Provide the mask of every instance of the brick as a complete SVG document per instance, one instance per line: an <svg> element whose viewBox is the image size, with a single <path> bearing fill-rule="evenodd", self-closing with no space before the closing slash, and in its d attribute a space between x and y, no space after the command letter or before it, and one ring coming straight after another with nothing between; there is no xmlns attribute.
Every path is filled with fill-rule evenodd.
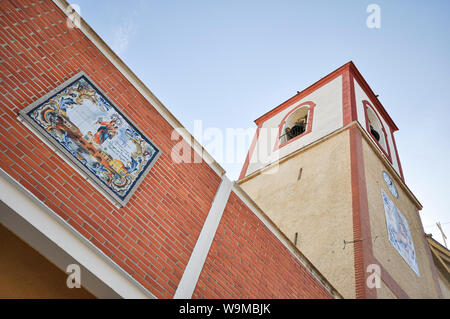
<svg viewBox="0 0 450 319"><path fill-rule="evenodd" d="M170 156L172 147L178 142L171 140L172 127L79 29L69 30L65 25L66 15L51 1L36 1L26 0L8 1L0 0L2 16L0 20L0 151L1 167L22 185L116 263L159 298L171 298L175 291L210 208L221 179L206 163L192 164L174 164ZM126 206L118 209L96 189L15 118L18 112L81 70L85 71L118 107L138 125L161 149L163 153ZM315 285L308 272L301 271L301 267L261 223L248 210L243 203L233 197L228 205L194 296L201 297L239 297L306 296L306 291L314 296L327 297L320 285ZM247 240L247 235L263 231L263 235ZM287 271L281 273L275 266L281 262ZM302 288L305 279L312 280L307 290ZM252 267L252 260L262 260L258 267ZM245 277L254 275L255 281L250 283ZM268 259L274 253L276 258Z"/></svg>
<svg viewBox="0 0 450 319"><path fill-rule="evenodd" d="M328 291L321 285L317 281L277 238L262 223L250 209L232 192L201 274L194 293L193 298L221 298L225 296L232 298L330 298ZM249 234L258 234L250 239Z"/></svg>

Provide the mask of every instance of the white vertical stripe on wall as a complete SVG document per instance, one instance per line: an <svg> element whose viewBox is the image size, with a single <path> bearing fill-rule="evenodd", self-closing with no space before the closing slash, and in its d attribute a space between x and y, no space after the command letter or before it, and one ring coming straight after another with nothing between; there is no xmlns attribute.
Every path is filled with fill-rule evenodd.
<svg viewBox="0 0 450 319"><path fill-rule="evenodd" d="M215 235L232 188L233 183L224 175L222 181L216 194L209 212L191 255L180 282L174 295L174 299L187 299L192 297L195 288Z"/></svg>

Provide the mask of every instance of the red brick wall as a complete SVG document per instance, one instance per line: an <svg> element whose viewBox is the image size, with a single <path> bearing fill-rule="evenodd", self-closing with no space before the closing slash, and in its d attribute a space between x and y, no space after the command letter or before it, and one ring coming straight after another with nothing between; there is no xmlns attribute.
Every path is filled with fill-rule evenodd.
<svg viewBox="0 0 450 319"><path fill-rule="evenodd" d="M173 296L204 222L221 179L206 163L194 164L174 164L170 156L175 142L170 139L172 128L153 107L87 38L80 30L66 28L66 17L52 1L21 0L15 1L0 0L0 167L43 202L159 298L168 298ZM162 151L162 155L124 208L117 208L31 132L17 120L18 112L80 71L84 71ZM328 298L329 294L236 195L232 193L193 297Z"/></svg>
<svg viewBox="0 0 450 319"><path fill-rule="evenodd" d="M221 179L206 163L196 164L173 164L170 155L175 142L170 139L172 128L148 102L78 29L69 30L66 25L66 15L51 1L12 1L0 0L0 167L13 177L158 297L166 298L173 295L189 258ZM150 137L163 153L143 182L124 208L119 209L114 206L16 119L18 112L77 73L82 70Z"/></svg>
<svg viewBox="0 0 450 319"><path fill-rule="evenodd" d="M240 199L237 195L232 192L201 274L193 296L195 298L332 298L328 292L307 270L263 223Z"/></svg>

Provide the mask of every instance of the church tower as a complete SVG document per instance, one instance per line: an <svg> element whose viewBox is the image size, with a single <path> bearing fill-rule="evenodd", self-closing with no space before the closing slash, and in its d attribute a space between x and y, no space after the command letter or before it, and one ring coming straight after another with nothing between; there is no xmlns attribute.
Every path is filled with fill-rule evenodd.
<svg viewBox="0 0 450 319"><path fill-rule="evenodd" d="M442 296L434 266L419 214L422 207L405 182L394 135L398 128L353 63L349 62L257 119L257 129L241 173L238 183L345 298L438 298Z"/></svg>

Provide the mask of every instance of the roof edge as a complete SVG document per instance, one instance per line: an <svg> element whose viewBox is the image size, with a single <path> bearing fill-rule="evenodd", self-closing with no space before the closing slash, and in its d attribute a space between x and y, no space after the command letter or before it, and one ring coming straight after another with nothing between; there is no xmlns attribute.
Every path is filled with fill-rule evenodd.
<svg viewBox="0 0 450 319"><path fill-rule="evenodd" d="M336 77L340 75L354 63L350 61L336 69L327 75L323 77L295 95L283 102L277 106L256 119L254 121L257 125L263 121L271 115L280 111L289 105L295 100L299 100L304 97L308 95L320 87Z"/></svg>
<svg viewBox="0 0 450 319"><path fill-rule="evenodd" d="M367 82L361 74L357 68L353 61L350 61L323 77L295 95L283 102L277 106L256 119L254 122L258 125L266 119L275 113L280 111L295 101L299 100L308 95L336 77L342 74L344 71L349 70L356 79L366 93L376 106L378 110L386 120L394 132L398 130L398 128Z"/></svg>
<svg viewBox="0 0 450 319"><path fill-rule="evenodd" d="M365 79L359 71L356 66L351 60L349 63L349 67L352 74L356 79L362 88L375 105L381 114L386 120L393 131L394 132L398 130L398 128L382 104L379 100L377 96L373 91Z"/></svg>
<svg viewBox="0 0 450 319"><path fill-rule="evenodd" d="M227 172L221 166L180 122L164 105L153 93L122 60L104 41L90 26L82 17L78 15L80 19L80 30L95 46L116 68L155 109L183 138L219 176L222 177ZM52 0L56 5L65 15L69 17L67 10L67 8L70 4L65 0Z"/></svg>

